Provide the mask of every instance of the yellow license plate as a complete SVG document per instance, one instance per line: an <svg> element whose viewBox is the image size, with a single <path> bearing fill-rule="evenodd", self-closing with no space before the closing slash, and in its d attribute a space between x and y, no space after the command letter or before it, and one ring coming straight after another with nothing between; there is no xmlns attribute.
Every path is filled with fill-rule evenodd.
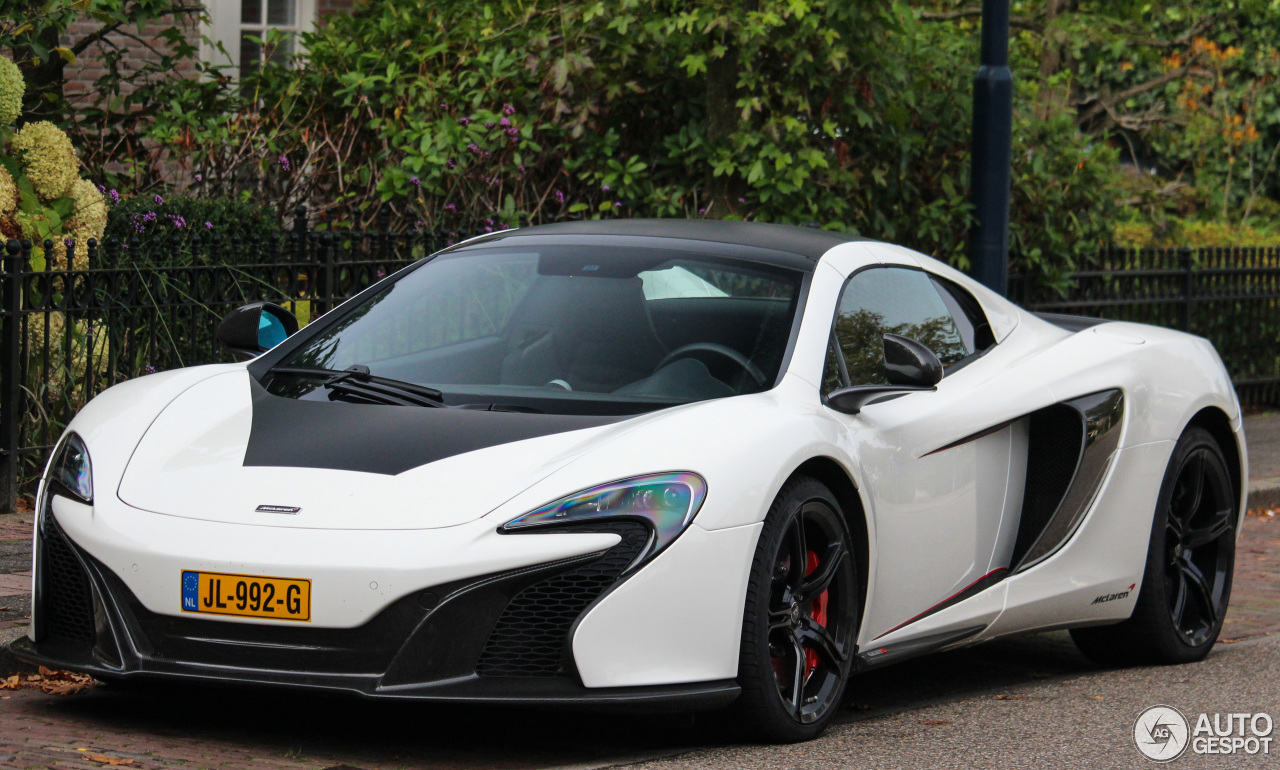
<svg viewBox="0 0 1280 770"><path fill-rule="evenodd" d="M183 570L181 577L182 610L186 612L289 620L310 622L310 580L190 571Z"/></svg>

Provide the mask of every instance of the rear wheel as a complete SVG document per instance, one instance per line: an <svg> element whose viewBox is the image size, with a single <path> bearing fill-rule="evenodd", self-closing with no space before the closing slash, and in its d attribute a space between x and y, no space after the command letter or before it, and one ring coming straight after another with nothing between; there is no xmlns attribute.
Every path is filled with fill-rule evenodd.
<svg viewBox="0 0 1280 770"><path fill-rule="evenodd" d="M838 502L827 488L815 480L801 476L786 483L767 515L755 552L748 589L740 656L739 682L743 691L735 706L739 721L751 737L776 742L791 742L812 739L823 730L838 711L851 667L860 606L852 541Z"/></svg>
<svg viewBox="0 0 1280 770"><path fill-rule="evenodd" d="M1074 642L1085 655L1104 665L1185 663L1205 658L1220 633L1230 594L1234 564L1238 502L1226 462L1219 445L1205 429L1195 426L1188 428L1174 449L1160 492L1142 586L1131 618L1116 625L1071 630Z"/></svg>

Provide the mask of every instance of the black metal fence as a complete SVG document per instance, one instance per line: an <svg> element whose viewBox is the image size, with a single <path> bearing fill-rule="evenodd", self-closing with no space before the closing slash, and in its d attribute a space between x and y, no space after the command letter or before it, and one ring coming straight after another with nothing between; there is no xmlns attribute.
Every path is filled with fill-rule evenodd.
<svg viewBox="0 0 1280 770"><path fill-rule="evenodd" d="M49 450L76 411L94 395L122 380L177 367L230 360L212 336L219 320L233 308L255 300L273 300L292 310L303 324L389 273L470 233L392 232L385 218L374 229L323 233L310 229L302 210L280 238L226 241L207 233L140 242L90 244L85 269L62 269L71 246L46 242L40 252L29 243L6 243L0 279L0 511L13 510L19 492L30 491ZM1096 316L1169 326L1206 336L1218 347L1246 406L1280 405L1280 249L1103 250L1089 269L1073 273L1065 295L1012 280L1010 297L1034 310Z"/></svg>
<svg viewBox="0 0 1280 770"><path fill-rule="evenodd" d="M213 338L217 324L229 310L255 300L271 300L293 311L302 325L380 278L467 234L425 231L391 232L385 217L374 230L319 232L308 228L305 211L299 210L292 227L273 239L225 240L210 232L132 242L89 243L85 269L68 269L73 244L44 242L39 250L29 242L8 241L4 246L0 285L3 327L0 331L0 511L13 511L19 493L31 491L49 451L75 412L96 394L122 380L179 367L232 360Z"/></svg>
<svg viewBox="0 0 1280 770"><path fill-rule="evenodd" d="M1213 342L1232 376L1239 397L1246 409L1280 405L1280 248L1212 248L1112 249L1100 251L1090 268L1069 274L1070 284L1064 296L1046 288L1033 287L1015 278L1010 285L1010 298L1031 310L1090 316L1166 326L1206 337Z"/></svg>

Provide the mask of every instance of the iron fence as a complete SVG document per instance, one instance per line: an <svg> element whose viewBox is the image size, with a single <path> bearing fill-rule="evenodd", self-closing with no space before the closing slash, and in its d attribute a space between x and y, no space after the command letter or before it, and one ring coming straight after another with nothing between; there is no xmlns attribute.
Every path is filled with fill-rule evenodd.
<svg viewBox="0 0 1280 770"><path fill-rule="evenodd" d="M272 239L225 240L210 232L147 241L88 243L86 267L69 270L74 244L45 241L39 251L29 242L7 241L0 280L3 327L0 331L0 511L13 511L19 494L31 491L48 453L75 412L94 395L123 380L179 367L233 360L213 337L218 323L229 310L252 301L271 300L293 311L302 325L379 279L467 233L422 231L392 232L385 217L374 229L322 233L309 229L305 210L299 209L291 228Z"/></svg>
<svg viewBox="0 0 1280 770"><path fill-rule="evenodd" d="M1228 369L1243 405L1252 408L1280 405L1280 247L1239 248L1210 247L1166 249L1107 249L1100 252L1089 268L1069 274L1069 287L1062 295L1046 287L1033 287L1017 277L1010 282L1010 298L1035 311L1073 314L1159 325L1199 334L1213 342Z"/></svg>
<svg viewBox="0 0 1280 770"><path fill-rule="evenodd" d="M63 269L72 246L45 242L40 253L29 243L7 242L0 273L0 511L13 510L19 493L30 491L48 452L77 409L100 391L123 380L177 367L231 360L213 338L218 321L230 310L253 300L273 300L294 312L302 325L387 274L468 234L464 232L392 231L385 217L372 229L321 233L309 228L305 211L299 210L291 227L277 238L227 241L206 232L149 243L90 242L85 269ZM1010 296L1030 309L1150 323L1186 330L1209 338L1219 350L1247 407L1280 405L1280 248L1206 248L1163 250L1105 249L1088 269L1072 273L1065 294L1012 279Z"/></svg>

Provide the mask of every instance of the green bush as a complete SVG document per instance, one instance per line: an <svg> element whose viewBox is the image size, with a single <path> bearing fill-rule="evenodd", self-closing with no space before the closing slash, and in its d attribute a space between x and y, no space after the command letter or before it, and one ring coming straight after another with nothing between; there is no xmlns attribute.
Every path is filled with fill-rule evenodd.
<svg viewBox="0 0 1280 770"><path fill-rule="evenodd" d="M949 25L922 23L908 6L886 0L852 3L835 0L682 3L675 0L605 0L588 3L442 0L434 3L365 3L303 37L307 57L287 65L271 63L240 82L240 92L203 80L169 101L174 105L219 104L219 117L184 108L158 119L152 138L181 152L187 171L287 211L298 201L329 215L329 223L366 222L371 211L390 206L401 226L451 229L469 219L491 228L585 216L704 217L809 223L911 245L962 266L969 220L968 167L971 83L977 57L976 36ZM1024 269L1039 276L1053 272L1039 263L1070 238L1068 254L1092 250L1109 237L1103 217L1111 202L1103 187L1115 153L1092 148L1065 123L1039 120L1020 94L1013 221L1014 242L1039 246ZM1076 171L1089 152L1095 162L1086 174Z"/></svg>
<svg viewBox="0 0 1280 770"><path fill-rule="evenodd" d="M275 244L281 233L281 222L271 209L244 201L176 195L146 195L120 199L110 210L104 236L127 246L136 237L140 244L129 252L133 258L159 260L174 257L175 235L179 253L185 253L184 243L195 234L205 239L216 232L225 244L230 244L238 237L246 244L251 243L254 236L258 236L263 244ZM223 254L230 255L225 245Z"/></svg>

